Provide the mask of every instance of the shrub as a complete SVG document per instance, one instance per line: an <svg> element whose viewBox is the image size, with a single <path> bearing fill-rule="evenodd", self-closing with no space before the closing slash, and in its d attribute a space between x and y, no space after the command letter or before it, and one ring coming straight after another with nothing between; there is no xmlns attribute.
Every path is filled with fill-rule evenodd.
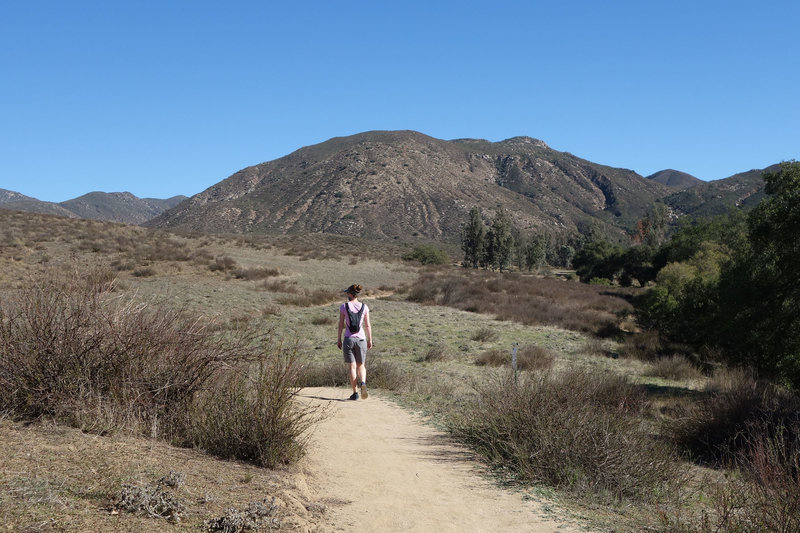
<svg viewBox="0 0 800 533"><path fill-rule="evenodd" d="M337 322L334 316L325 315L323 316L318 316L311 319L311 323L314 325L331 325Z"/></svg>
<svg viewBox="0 0 800 533"><path fill-rule="evenodd" d="M258 268L237 268L232 271L235 278L251 281L260 280L280 275L280 271L274 268L260 267Z"/></svg>
<svg viewBox="0 0 800 533"><path fill-rule="evenodd" d="M412 250L407 252L402 255L403 260L411 261L415 260L424 265L436 265L449 264L451 260L446 251L432 244L416 244Z"/></svg>
<svg viewBox="0 0 800 533"><path fill-rule="evenodd" d="M800 428L800 397L766 382L756 380L744 372L736 372L714 380L709 384L710 396L694 408L687 417L677 423L675 430L675 438L683 450L692 458L716 465L723 465L748 448L752 439L747 435L757 428L759 433L773 437L780 434L786 434L787 428ZM792 433L794 440L800 439L800 434Z"/></svg>
<svg viewBox="0 0 800 533"><path fill-rule="evenodd" d="M626 497L642 500L653 498L677 477L678 463L666 447L654 440L637 417L645 406L642 393L623 378L608 374L592 375L583 370L572 370L562 374L547 372L522 375L515 385L510 373L477 385L477 399L450 419L449 426L452 432L482 454L492 465L503 469L519 481L546 484L589 496Z"/></svg>
<svg viewBox="0 0 800 533"><path fill-rule="evenodd" d="M156 274L156 270L152 267L146 266L141 267L137 268L133 271L133 275L137 277L148 277L152 276Z"/></svg>
<svg viewBox="0 0 800 533"><path fill-rule="evenodd" d="M446 344L440 343L428 348L422 358L423 361L428 362L443 362L449 360L451 357L451 350Z"/></svg>
<svg viewBox="0 0 800 533"><path fill-rule="evenodd" d="M500 274L469 270L465 270L455 274L426 273L418 278L409 291L407 300L427 305L444 305L471 312L490 314L501 320L511 320L530 325L551 325L567 329L596 334L602 331L616 331L621 316L629 315L633 307L626 299L632 290L616 288L612 289L575 283L568 283L558 279L538 278L511 273Z"/></svg>
<svg viewBox="0 0 800 533"><path fill-rule="evenodd" d="M540 346L530 345L519 349L517 356L517 370L542 370L552 368L555 362L555 358L551 352L545 348Z"/></svg>
<svg viewBox="0 0 800 533"><path fill-rule="evenodd" d="M654 331L647 331L627 337L620 349L620 356L627 358L645 361L653 361L659 358L662 352L662 346L658 332Z"/></svg>
<svg viewBox="0 0 800 533"><path fill-rule="evenodd" d="M209 265L209 269L213 272L220 271L225 272L234 270L238 267L238 263L231 257L227 255L222 256L217 256L214 261Z"/></svg>
<svg viewBox="0 0 800 533"><path fill-rule="evenodd" d="M488 327L481 327L470 336L471 340L479 342L489 342L497 340L499 336L497 332L494 328Z"/></svg>
<svg viewBox="0 0 800 533"><path fill-rule="evenodd" d="M302 385L308 387L336 387L345 385L349 385L349 379L346 372L346 368L340 356L334 359L328 357L323 361L316 361L306 367L302 377Z"/></svg>
<svg viewBox="0 0 800 533"><path fill-rule="evenodd" d="M408 373L397 363L383 356L374 351L372 355L368 355L367 364L368 376L367 380L371 385L380 389L395 391L407 390L410 381Z"/></svg>
<svg viewBox="0 0 800 533"><path fill-rule="evenodd" d="M702 372L684 356L676 354L671 356L660 358L652 363L645 375L659 377L675 381L697 379L702 377Z"/></svg>
<svg viewBox="0 0 800 533"><path fill-rule="evenodd" d="M296 349L288 349L278 346L268 349L264 359L258 363L254 369L247 365L240 365L226 372L218 386L202 395L194 407L192 414L192 440L195 445L223 458L244 460L260 466L271 468L296 461L304 454L307 431L320 417L320 412L299 406L294 398L300 389L303 371Z"/></svg>
<svg viewBox="0 0 800 533"><path fill-rule="evenodd" d="M301 307L310 307L329 303L339 297L340 292L322 289L314 289L312 290L302 290L292 296L283 296L278 298L278 303L284 304L295 305Z"/></svg>
<svg viewBox="0 0 800 533"><path fill-rule="evenodd" d="M506 350L494 349L493 350L489 350L482 353L476 358L475 364L482 366L492 366L497 367L511 364L511 356Z"/></svg>
<svg viewBox="0 0 800 533"><path fill-rule="evenodd" d="M194 396L222 366L249 356L246 337L219 338L201 320L173 311L149 306L111 295L112 282L107 282L105 274L90 272L67 279L51 277L23 289L15 300L0 304L0 390L0 409L26 420L46 415L84 429L101 432L126 429L154 436L179 437L184 429L182 415L188 411Z"/></svg>

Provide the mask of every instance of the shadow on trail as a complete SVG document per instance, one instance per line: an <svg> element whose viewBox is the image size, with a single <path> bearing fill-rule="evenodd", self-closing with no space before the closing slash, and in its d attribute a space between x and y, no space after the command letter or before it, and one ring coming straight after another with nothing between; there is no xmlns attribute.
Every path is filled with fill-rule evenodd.
<svg viewBox="0 0 800 533"><path fill-rule="evenodd" d="M349 398L336 398L324 396L305 394L300 393L296 396L304 398L320 400L324 401L345 402L350 402Z"/></svg>

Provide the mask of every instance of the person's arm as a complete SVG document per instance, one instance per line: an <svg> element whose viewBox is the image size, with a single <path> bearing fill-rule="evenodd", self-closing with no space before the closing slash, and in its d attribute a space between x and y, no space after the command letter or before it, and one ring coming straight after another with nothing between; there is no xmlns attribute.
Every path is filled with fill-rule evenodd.
<svg viewBox="0 0 800 533"><path fill-rule="evenodd" d="M344 327L344 322L345 320L343 311L340 307L339 318L338 330L337 339L338 337L337 344L338 348L342 349L342 334Z"/></svg>
<svg viewBox="0 0 800 533"><path fill-rule="evenodd" d="M364 329L366 333L367 339L367 345L368 349L371 349L373 344L372 340L372 336L370 318L370 314L368 310L367 311L364 318Z"/></svg>

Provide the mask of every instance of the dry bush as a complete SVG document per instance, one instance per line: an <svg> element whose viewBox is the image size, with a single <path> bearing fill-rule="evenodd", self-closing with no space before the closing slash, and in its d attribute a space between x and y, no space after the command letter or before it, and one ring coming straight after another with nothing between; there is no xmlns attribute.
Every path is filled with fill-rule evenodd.
<svg viewBox="0 0 800 533"><path fill-rule="evenodd" d="M659 358L651 364L645 375L663 378L676 381L698 379L703 376L702 372L690 361L684 355L675 354L671 356Z"/></svg>
<svg viewBox="0 0 800 533"><path fill-rule="evenodd" d="M377 353L368 355L367 362L367 381L371 386L386 390L397 391L407 390L409 383L409 374L397 363Z"/></svg>
<svg viewBox="0 0 800 533"><path fill-rule="evenodd" d="M450 347L443 343L439 343L428 348L422 358L423 361L428 362L444 362L451 359L452 355Z"/></svg>
<svg viewBox="0 0 800 533"><path fill-rule="evenodd" d="M333 359L328 358L323 361L317 361L307 366L302 377L302 385L308 387L335 387L349 385L349 380L346 367L341 357L337 357Z"/></svg>
<svg viewBox="0 0 800 533"><path fill-rule="evenodd" d="M743 372L736 372L709 383L710 395L703 401L695 405L688 415L675 425L675 440L690 458L714 465L721 466L748 447L751 440L748 435L755 428L762 434L773 437L782 433L796 440L800 439L800 434L786 431L800 427L800 397L769 383L757 380Z"/></svg>
<svg viewBox="0 0 800 533"><path fill-rule="evenodd" d="M250 502L245 510L240 510L233 508L227 509L223 516L206 520L203 525L205 531L212 533L216 532L227 533L241 533L249 531L256 531L280 529L281 523L276 515L279 510L274 498L261 501Z"/></svg>
<svg viewBox="0 0 800 533"><path fill-rule="evenodd" d="M235 278L253 281L265 279L271 277L279 276L280 272L277 268L258 267L256 268L240 268L234 269L232 273Z"/></svg>
<svg viewBox="0 0 800 533"><path fill-rule="evenodd" d="M304 454L308 429L320 419L320 410L300 406L294 399L301 387L304 369L300 363L296 348L289 349L279 346L268 346L264 359L253 368L249 365L240 365L230 369L221 377L217 386L201 395L193 408L191 415L191 435L193 444L213 454L224 458L241 460L269 468L294 462Z"/></svg>
<svg viewBox="0 0 800 533"><path fill-rule="evenodd" d="M499 335L495 329L490 327L482 327L477 330L471 335L470 339L477 342L489 342L496 341L499 337Z"/></svg>
<svg viewBox="0 0 800 533"><path fill-rule="evenodd" d="M301 290L296 286L296 282L291 282L282 278L282 280L270 280L263 282L259 287L270 292L277 292L293 294L297 293Z"/></svg>
<svg viewBox="0 0 800 533"><path fill-rule="evenodd" d="M699 532L703 533L728 532L791 532L800 531L800 426L783 427L777 432L763 424L757 423L748 427L743 434L743 445L741 450L729 457L726 463L728 470L725 475L705 479L703 500L706 504L700 513L680 509L661 514L661 525L664 532Z"/></svg>
<svg viewBox="0 0 800 533"><path fill-rule="evenodd" d="M596 334L611 335L618 333L618 323L621 317L629 315L633 308L626 298L630 290L604 288L549 278L539 278L512 273L499 274L479 271L466 270L456 274L448 272L428 272L422 275L409 290L408 300L429 305L444 305L472 312L491 314L502 320L511 320L530 325L551 325L573 330Z"/></svg>
<svg viewBox="0 0 800 533"><path fill-rule="evenodd" d="M534 345L520 347L517 356L517 366L518 370L543 370L552 368L555 363L555 357L550 351L543 347Z"/></svg>
<svg viewBox="0 0 800 533"><path fill-rule="evenodd" d="M158 272L152 267L148 266L144 266L135 269L132 274L137 277L149 277L154 275Z"/></svg>
<svg viewBox="0 0 800 533"><path fill-rule="evenodd" d="M217 256L212 263L209 264L209 269L213 272L221 271L222 272L230 272L239 267L238 263L231 257L227 255Z"/></svg>
<svg viewBox="0 0 800 533"><path fill-rule="evenodd" d="M497 367L511 364L511 355L507 351L498 349L492 349L481 353L476 357L475 364L481 366L490 366Z"/></svg>
<svg viewBox="0 0 800 533"><path fill-rule="evenodd" d="M311 307L326 304L340 297L340 292L322 289L304 289L291 296L282 296L277 299L278 303L303 307Z"/></svg>
<svg viewBox="0 0 800 533"><path fill-rule="evenodd" d="M6 392L0 397L0 408L18 418L29 419L46 416L86 429L99 432L126 429L149 435L175 436L182 434L181 417L188 409L196 392L203 388L211 376L226 363L248 356L247 338L217 338L204 322L177 312L150 306L110 293L113 286L104 273L87 272L69 279L51 277L23 289L13 301L4 301L0 307L0 389Z"/></svg>
<svg viewBox="0 0 800 533"><path fill-rule="evenodd" d="M639 418L645 404L641 391L621 377L608 374L593 375L583 370L571 370L563 374L548 372L523 374L516 384L510 372L476 386L477 399L452 415L449 424L452 432L482 454L489 462L522 482L544 483L589 497L628 498L645 501L654 498L679 477L679 464L669 449L654 439Z"/></svg>
<svg viewBox="0 0 800 533"><path fill-rule="evenodd" d="M327 315L322 316L318 316L311 319L311 325L332 325L336 323L335 317Z"/></svg>
<svg viewBox="0 0 800 533"><path fill-rule="evenodd" d="M658 359L663 353L663 349L658 332L654 331L648 331L632 335L626 338L624 343L619 350L622 357L644 361L653 361Z"/></svg>

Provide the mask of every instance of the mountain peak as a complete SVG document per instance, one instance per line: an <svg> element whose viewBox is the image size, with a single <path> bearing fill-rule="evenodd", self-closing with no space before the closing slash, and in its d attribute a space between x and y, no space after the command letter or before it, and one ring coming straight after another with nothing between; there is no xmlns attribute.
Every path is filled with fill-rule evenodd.
<svg viewBox="0 0 800 533"><path fill-rule="evenodd" d="M503 140L498 144L511 145L528 145L539 148L543 148L548 149L550 148L544 141L527 136L516 136Z"/></svg>

